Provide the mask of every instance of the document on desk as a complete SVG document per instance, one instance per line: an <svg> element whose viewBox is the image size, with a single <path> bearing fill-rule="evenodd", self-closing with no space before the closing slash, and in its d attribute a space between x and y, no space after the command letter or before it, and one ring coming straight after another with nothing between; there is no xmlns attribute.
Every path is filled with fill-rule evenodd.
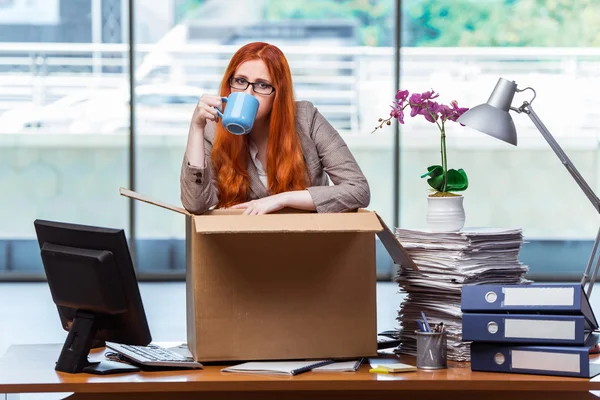
<svg viewBox="0 0 600 400"><path fill-rule="evenodd" d="M319 367L334 363L334 360L311 360L309 361L277 361L255 362L249 362L225 368L220 371L222 372L264 374L287 375L293 376L305 372L307 372Z"/></svg>
<svg viewBox="0 0 600 400"><path fill-rule="evenodd" d="M339 361L319 367L313 369L314 372L357 372L364 360L364 357L357 360Z"/></svg>

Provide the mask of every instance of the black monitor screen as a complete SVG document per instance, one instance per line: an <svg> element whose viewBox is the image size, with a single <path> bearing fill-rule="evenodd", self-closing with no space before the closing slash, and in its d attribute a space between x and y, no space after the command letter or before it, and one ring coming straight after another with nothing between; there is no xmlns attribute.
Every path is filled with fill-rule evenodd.
<svg viewBox="0 0 600 400"><path fill-rule="evenodd" d="M87 360L87 354L92 345L93 340L107 341L135 345L146 345L152 341L125 235L123 230L88 226L41 220L36 220L34 224L39 242L42 260L53 300L57 306L62 325L69 333L57 365L57 370L68 372L98 372Z"/></svg>

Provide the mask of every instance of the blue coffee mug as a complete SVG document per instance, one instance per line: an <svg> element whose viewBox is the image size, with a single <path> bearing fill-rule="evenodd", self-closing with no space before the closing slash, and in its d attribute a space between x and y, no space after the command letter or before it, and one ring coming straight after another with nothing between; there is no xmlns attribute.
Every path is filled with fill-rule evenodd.
<svg viewBox="0 0 600 400"><path fill-rule="evenodd" d="M222 96L222 101L226 104L224 112L217 110L217 112L222 121L223 126L230 132L233 134L239 135L248 134L251 130L253 126L259 106L259 101L253 96L243 92L232 92L228 98Z"/></svg>

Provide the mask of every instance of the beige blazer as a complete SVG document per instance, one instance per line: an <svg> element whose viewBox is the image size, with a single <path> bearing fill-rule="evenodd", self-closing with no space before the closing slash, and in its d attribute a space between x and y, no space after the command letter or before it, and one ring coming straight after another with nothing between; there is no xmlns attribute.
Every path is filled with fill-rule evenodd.
<svg viewBox="0 0 600 400"><path fill-rule="evenodd" d="M296 103L296 128L300 138L311 185L308 190L316 206L317 212L340 212L367 207L370 201L370 191L368 183L352 154L339 134L310 102L301 101ZM205 130L205 164L203 168L191 166L184 154L180 180L182 205L189 211L195 214L202 214L217 203L216 175L211 160L211 154L215 133L215 122L208 121ZM247 166L250 179L248 201L269 196L269 192L260 179L254 164L250 158ZM334 185L329 185L329 177Z"/></svg>

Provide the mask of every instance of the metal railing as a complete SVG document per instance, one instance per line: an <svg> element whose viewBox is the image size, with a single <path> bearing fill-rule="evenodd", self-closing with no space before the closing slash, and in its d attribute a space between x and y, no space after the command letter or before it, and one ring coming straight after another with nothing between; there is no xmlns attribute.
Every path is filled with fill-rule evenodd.
<svg viewBox="0 0 600 400"><path fill-rule="evenodd" d="M460 95L468 104L481 102L482 85L486 85L483 93L487 93L499 75L529 85L545 86L548 90L540 95L553 110L578 116L578 127L585 129L595 128L600 121L600 100L588 89L600 73L600 48L402 48L401 79L404 85L425 90L431 85L444 94ZM0 112L26 104L43 106L66 96L83 91L93 92L97 90L127 88L128 76L128 45L122 44L9 43L0 43ZM388 88L390 95L393 87L393 48L341 47L290 46L282 47L293 70L297 98L311 100L338 129L352 132L365 131L361 124L361 119L366 119L370 128L374 111L368 112L374 106L388 103L378 88ZM204 45L190 44L168 48L160 44L154 45L141 44L136 47L136 77L138 85L165 83L176 83L194 86L210 92L216 92L224 69L237 46ZM571 97L560 104L552 100L561 90Z"/></svg>

